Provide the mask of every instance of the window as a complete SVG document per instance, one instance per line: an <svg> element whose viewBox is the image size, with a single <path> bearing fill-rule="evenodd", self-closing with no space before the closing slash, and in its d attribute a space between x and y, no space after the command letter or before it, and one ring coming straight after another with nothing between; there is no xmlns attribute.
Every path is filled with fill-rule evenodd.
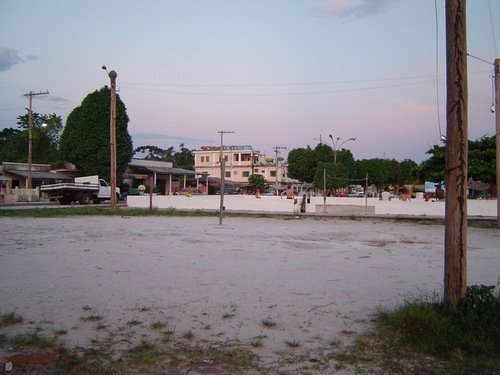
<svg viewBox="0 0 500 375"><path fill-rule="evenodd" d="M209 156L206 156L206 162L209 162Z"/></svg>
<svg viewBox="0 0 500 375"><path fill-rule="evenodd" d="M230 171L226 171L225 174L225 176L226 178L230 178L231 176L231 172Z"/></svg>
<svg viewBox="0 0 500 375"><path fill-rule="evenodd" d="M234 157L234 161L238 162L239 160L239 154L234 154L233 157Z"/></svg>
<svg viewBox="0 0 500 375"><path fill-rule="evenodd" d="M242 177L246 177L248 178L250 174L250 172L248 171L243 171L242 173Z"/></svg>
<svg viewBox="0 0 500 375"><path fill-rule="evenodd" d="M201 156L201 162L204 162L205 160L204 161L205 157L203 156Z"/></svg>
<svg viewBox="0 0 500 375"><path fill-rule="evenodd" d="M274 170L272 171L270 171L270 176L272 177L276 177L276 171Z"/></svg>
<svg viewBox="0 0 500 375"><path fill-rule="evenodd" d="M224 157L224 161L228 162L226 161L228 161L228 157L226 154Z"/></svg>

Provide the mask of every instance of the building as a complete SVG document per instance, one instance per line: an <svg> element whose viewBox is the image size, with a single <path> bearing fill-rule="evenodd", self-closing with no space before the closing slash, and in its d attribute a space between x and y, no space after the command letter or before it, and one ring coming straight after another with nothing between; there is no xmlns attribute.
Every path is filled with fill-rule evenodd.
<svg viewBox="0 0 500 375"><path fill-rule="evenodd" d="M225 161L225 180L239 186L246 186L248 183L248 178L253 174L258 174L263 176L267 184L280 187L285 186L290 183L287 174L286 163L270 157L267 158L258 151L247 145L238 145L236 146L224 146L222 152L222 156ZM221 174L221 167L219 161L221 157L221 146L204 146L199 149L193 151L195 159L195 171L198 175L209 176L210 178L220 180Z"/></svg>
<svg viewBox="0 0 500 375"><path fill-rule="evenodd" d="M159 194L168 194L177 193L187 188L188 184L188 180L194 180L195 176L195 171L178 168L174 168L172 163L168 162L142 159L131 159L125 172L122 176L123 182L132 187L136 187L142 184L148 186L152 183L155 188L155 192Z"/></svg>
<svg viewBox="0 0 500 375"><path fill-rule="evenodd" d="M32 189L27 189L29 176L29 166L27 163L7 162L3 162L0 166L0 183L5 184L7 194L4 202L30 202L39 200L39 186L43 184L47 184L66 181L70 179L66 175L52 171L49 164L31 164L31 171Z"/></svg>

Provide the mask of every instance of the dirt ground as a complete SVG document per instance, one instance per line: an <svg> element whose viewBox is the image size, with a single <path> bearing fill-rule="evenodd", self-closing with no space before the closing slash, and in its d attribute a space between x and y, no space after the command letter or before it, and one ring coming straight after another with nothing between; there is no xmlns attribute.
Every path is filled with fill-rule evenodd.
<svg viewBox="0 0 500 375"><path fill-rule="evenodd" d="M4 328L1 333L13 334L35 328L48 335L61 332L59 339L69 348L88 346L111 337L117 347L131 346L146 340L158 340L165 332L179 339L188 339L196 345L223 345L234 343L248 347L265 368L292 374L301 369L313 374L318 362L324 363L323 369L336 367L320 356L333 343L347 345L372 327L372 319L378 308L391 308L409 298L433 295L442 291L444 254L444 228L442 224L430 225L369 219L358 220L301 218L288 219L228 217L221 226L215 217L116 217L24 218L0 218L0 314L16 313L24 318L23 323ZM468 284L497 285L500 273L500 231L495 229L470 228L468 232Z"/></svg>

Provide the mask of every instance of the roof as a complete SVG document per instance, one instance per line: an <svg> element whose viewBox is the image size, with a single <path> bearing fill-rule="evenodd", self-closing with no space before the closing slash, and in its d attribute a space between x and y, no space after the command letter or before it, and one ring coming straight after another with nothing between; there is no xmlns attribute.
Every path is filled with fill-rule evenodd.
<svg viewBox="0 0 500 375"><path fill-rule="evenodd" d="M134 169L139 169L150 172L162 174L181 175L194 175L197 173L193 171L185 169L169 167L151 166L145 166L133 165Z"/></svg>
<svg viewBox="0 0 500 375"><path fill-rule="evenodd" d="M70 180L71 178L63 174L51 172L32 171L31 174L32 179L43 179L64 180ZM4 173L7 173L26 178L28 178L28 176L29 172L24 170L4 170Z"/></svg>

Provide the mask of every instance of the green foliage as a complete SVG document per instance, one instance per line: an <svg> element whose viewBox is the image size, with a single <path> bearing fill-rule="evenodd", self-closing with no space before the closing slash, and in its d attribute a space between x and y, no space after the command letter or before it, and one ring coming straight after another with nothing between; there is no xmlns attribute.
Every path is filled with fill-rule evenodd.
<svg viewBox="0 0 500 375"><path fill-rule="evenodd" d="M491 186L495 184L496 176L496 141L495 136L485 136L477 140L468 142L468 176L477 181L489 182ZM420 168L420 181L445 181L445 162L446 146L435 145L425 153L431 155L430 158L421 163Z"/></svg>
<svg viewBox="0 0 500 375"><path fill-rule="evenodd" d="M19 315L14 312L10 313L1 314L0 317L0 328L16 324L23 322L24 319Z"/></svg>
<svg viewBox="0 0 500 375"><path fill-rule="evenodd" d="M500 357L500 293L492 286L469 286L465 296L455 310L447 310L442 302L430 301L417 301L408 303L393 312L380 312L378 316L378 324L381 331L387 333L397 345L401 344L409 346L420 351L437 355L448 356L457 351L473 355L480 355Z"/></svg>
<svg viewBox="0 0 500 375"><path fill-rule="evenodd" d="M149 160L155 160L168 162L172 162L174 167L183 169L194 170L194 156L193 152L185 147L182 142L179 146L179 150L174 153L174 147L170 147L167 149L162 149L162 148L150 145L137 147L134 151L135 154L145 154L144 159Z"/></svg>
<svg viewBox="0 0 500 375"><path fill-rule="evenodd" d="M261 191L263 191L265 187L265 180L263 176L259 174L252 174L254 175L250 175L248 179L248 183L250 188L255 191L258 187L260 190Z"/></svg>
<svg viewBox="0 0 500 375"><path fill-rule="evenodd" d="M109 129L110 123L110 90L107 86L91 93L82 101L81 105L73 110L68 117L60 142L60 151L65 160L73 163L86 175L97 174L103 178L109 179L110 173L110 133ZM133 154L132 141L128 131L128 118L125 105L117 94L116 103L117 107L116 124L116 154L117 166L116 175L120 176L125 170Z"/></svg>
<svg viewBox="0 0 500 375"><path fill-rule="evenodd" d="M59 147L59 136L62 129L62 119L54 113L49 115L43 115L32 111L32 157L33 163L39 163L57 165L61 164L58 147ZM19 129L8 128L0 130L0 162L6 161L15 162L27 162L28 158L29 130L29 111L27 108L27 114L18 117L17 125Z"/></svg>
<svg viewBox="0 0 500 375"><path fill-rule="evenodd" d="M317 164L316 171L314 179L314 186L317 188L323 190L326 186L326 191L332 191L335 189L349 185L348 178L348 171L342 164L338 163L335 164L332 160L328 162L320 162Z"/></svg>
<svg viewBox="0 0 500 375"><path fill-rule="evenodd" d="M468 176L475 180L490 183L490 185L494 185L496 180L496 140L494 136L489 137L485 136L476 141L469 141L468 148L469 152L468 171Z"/></svg>
<svg viewBox="0 0 500 375"><path fill-rule="evenodd" d="M288 155L288 175L290 178L297 179L304 182L312 183L314 179L316 167L316 159L314 151L309 147L305 148L300 148L291 150Z"/></svg>

